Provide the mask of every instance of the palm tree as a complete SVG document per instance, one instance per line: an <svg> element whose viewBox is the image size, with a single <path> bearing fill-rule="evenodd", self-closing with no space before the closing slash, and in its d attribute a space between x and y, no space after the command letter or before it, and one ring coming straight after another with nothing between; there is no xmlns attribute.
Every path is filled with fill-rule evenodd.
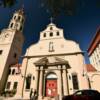
<svg viewBox="0 0 100 100"><path fill-rule="evenodd" d="M7 7L12 7L16 2L16 0L0 0L0 6Z"/></svg>
<svg viewBox="0 0 100 100"><path fill-rule="evenodd" d="M77 6L78 0L41 0L41 6L46 8L51 14L51 15L55 17L56 16L60 14L62 12L66 13L68 15L73 15L75 12Z"/></svg>

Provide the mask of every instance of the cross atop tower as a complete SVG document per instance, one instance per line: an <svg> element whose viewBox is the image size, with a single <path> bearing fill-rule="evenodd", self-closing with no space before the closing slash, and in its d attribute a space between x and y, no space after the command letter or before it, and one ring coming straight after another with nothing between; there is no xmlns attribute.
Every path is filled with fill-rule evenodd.
<svg viewBox="0 0 100 100"><path fill-rule="evenodd" d="M50 17L50 22L53 23L54 18L52 17Z"/></svg>
<svg viewBox="0 0 100 100"><path fill-rule="evenodd" d="M22 4L21 9L24 13L24 4Z"/></svg>

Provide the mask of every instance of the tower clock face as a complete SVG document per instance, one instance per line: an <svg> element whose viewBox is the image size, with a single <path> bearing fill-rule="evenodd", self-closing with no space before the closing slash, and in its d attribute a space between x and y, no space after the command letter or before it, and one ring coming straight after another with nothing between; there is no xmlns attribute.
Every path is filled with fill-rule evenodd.
<svg viewBox="0 0 100 100"><path fill-rule="evenodd" d="M2 41L10 41L11 39L11 35L9 31L4 31L2 34Z"/></svg>
<svg viewBox="0 0 100 100"><path fill-rule="evenodd" d="M10 36L9 33L5 32L4 34L4 38L8 38Z"/></svg>
<svg viewBox="0 0 100 100"><path fill-rule="evenodd" d="M7 33L3 36L6 38L10 37L9 36L9 34Z"/></svg>
<svg viewBox="0 0 100 100"><path fill-rule="evenodd" d="M0 36L0 41L3 41L10 36L9 35L7 32L2 32Z"/></svg>

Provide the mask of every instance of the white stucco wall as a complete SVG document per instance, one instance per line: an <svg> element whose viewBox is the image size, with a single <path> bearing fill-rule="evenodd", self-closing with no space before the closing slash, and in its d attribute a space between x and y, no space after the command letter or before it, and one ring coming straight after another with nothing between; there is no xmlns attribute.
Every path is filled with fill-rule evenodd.
<svg viewBox="0 0 100 100"><path fill-rule="evenodd" d="M51 23L47 27L44 31L40 32L40 40L36 43L31 45L27 50L25 54L25 56L23 60L22 67L22 71L25 76L28 76L26 75L30 74L35 77L35 80L31 79L31 88L35 89L36 87L36 82L35 82L37 78L36 71L37 69L34 63L44 57L57 57L65 60L69 62L68 63L70 67L70 69L67 69L68 73L67 73L69 89L69 94L71 94L76 91L73 90L72 77L70 80L69 77L70 74L71 78L73 73L77 73L79 84L79 89L84 89L88 88L88 86L87 82L86 77L81 76L83 75L84 63L84 57L82 52L79 46L79 44L71 40L67 40L64 38L63 31L62 29L56 27L56 25ZM25 88L26 82L24 85L24 89L23 93L24 98L29 98L30 89L29 91L25 90ZM51 31L53 34L53 36L50 36ZM50 45L51 41L54 44ZM59 35L57 35L57 33L59 30ZM52 27L52 30L50 30L50 27ZM44 34L46 34L46 37L44 37ZM53 68L56 68L56 66L54 67L53 65ZM50 66L48 69L50 70ZM23 87L23 83L21 86ZM55 73L57 72L55 71L54 71Z"/></svg>

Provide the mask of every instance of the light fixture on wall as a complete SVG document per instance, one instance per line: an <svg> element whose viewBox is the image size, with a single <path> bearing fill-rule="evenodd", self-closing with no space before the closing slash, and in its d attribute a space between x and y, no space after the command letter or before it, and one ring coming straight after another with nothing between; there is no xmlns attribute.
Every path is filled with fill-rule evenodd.
<svg viewBox="0 0 100 100"><path fill-rule="evenodd" d="M82 76L85 77L85 75L88 82L89 88L90 90L91 88L91 82L89 76L88 77L87 73L83 73Z"/></svg>

